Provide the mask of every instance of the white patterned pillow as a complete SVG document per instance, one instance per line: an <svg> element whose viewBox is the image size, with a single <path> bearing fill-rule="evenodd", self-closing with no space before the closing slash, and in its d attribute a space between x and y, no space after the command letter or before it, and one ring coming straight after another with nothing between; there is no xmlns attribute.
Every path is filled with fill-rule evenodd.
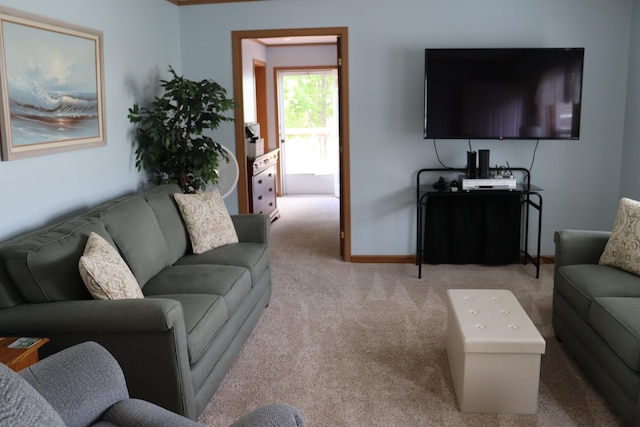
<svg viewBox="0 0 640 427"><path fill-rule="evenodd" d="M114 247L97 233L91 232L87 241L84 252L79 261L79 268L80 274L91 295L96 299L118 299L145 298L136 279L128 266Z"/></svg>
<svg viewBox="0 0 640 427"><path fill-rule="evenodd" d="M620 201L612 233L606 245L599 262L600 264L612 266L635 274L640 276L640 202L623 197Z"/></svg>
<svg viewBox="0 0 640 427"><path fill-rule="evenodd" d="M179 207L190 237L194 254L201 254L211 249L233 243L237 243L239 240L234 226L222 197L217 188L203 193L193 194L186 194L176 193L174 196Z"/></svg>

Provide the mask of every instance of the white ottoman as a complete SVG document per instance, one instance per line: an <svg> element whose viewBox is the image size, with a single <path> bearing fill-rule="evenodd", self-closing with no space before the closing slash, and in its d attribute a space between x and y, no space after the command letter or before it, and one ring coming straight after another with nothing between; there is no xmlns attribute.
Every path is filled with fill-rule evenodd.
<svg viewBox="0 0 640 427"><path fill-rule="evenodd" d="M537 407L541 353L545 352L546 343L513 294L506 290L462 290L452 289L448 291L448 318L447 353L455 391L461 412L504 413L536 413Z"/></svg>

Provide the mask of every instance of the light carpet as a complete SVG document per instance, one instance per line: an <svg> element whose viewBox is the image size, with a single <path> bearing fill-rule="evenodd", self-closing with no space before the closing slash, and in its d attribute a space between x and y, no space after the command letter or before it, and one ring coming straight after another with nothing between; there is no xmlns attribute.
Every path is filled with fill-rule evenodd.
<svg viewBox="0 0 640 427"><path fill-rule="evenodd" d="M417 266L410 264L363 264L343 262L339 255L338 228L338 200L331 197L285 197L278 200L282 216L272 224L273 257L272 274L273 291L271 301L238 358L199 420L210 426L226 426L255 407L270 403L289 403L301 408L310 426L592 426L619 425L620 421L554 338L551 325L552 265L543 265L537 280L534 266L517 264L499 267L443 265L424 265L422 279L417 279ZM504 288L512 291L547 341L546 352L542 357L538 411L535 415L512 414L464 414L459 411L449 371L445 347L447 315L446 290L452 288Z"/></svg>

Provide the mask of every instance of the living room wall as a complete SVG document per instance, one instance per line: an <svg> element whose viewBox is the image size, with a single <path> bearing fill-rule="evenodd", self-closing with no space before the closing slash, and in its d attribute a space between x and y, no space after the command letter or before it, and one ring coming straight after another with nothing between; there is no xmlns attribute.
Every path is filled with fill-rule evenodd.
<svg viewBox="0 0 640 427"><path fill-rule="evenodd" d="M627 92L626 121L625 124L625 140L623 154L620 193L620 197L628 197L636 200L640 200L640 120L637 119L640 117L640 0L635 0L633 14L630 55L629 62L629 78Z"/></svg>
<svg viewBox="0 0 640 427"><path fill-rule="evenodd" d="M2 209L0 225L0 240L49 223L118 195L138 189L146 179L135 168L129 122L127 118L128 109L135 102L144 101L152 94L158 75L165 73L170 63L180 70L178 18L178 8L168 2L153 0L0 0L0 6L7 7L103 31L106 104L107 146L0 163Z"/></svg>
<svg viewBox="0 0 640 427"><path fill-rule="evenodd" d="M55 220L141 186L145 178L135 170L127 107L147 96L157 78L172 64L190 78L212 77L228 89L232 88L231 31L252 29L344 26L349 27L352 255L407 255L415 252L415 172L423 167L438 167L433 141L421 139L423 48L430 47L584 46L586 50L581 140L577 141L541 141L535 156L533 183L544 188L543 254L553 254L553 231L562 228L611 228L619 195L640 198L637 185L640 132L637 118L640 111L638 48L640 44L638 10L633 0L616 0L603 7L600 0L575 0L514 2L507 0L486 0L481 4L472 0L383 2L327 0L323 2L276 0L178 7L162 0L0 0L0 6L11 7L104 31L105 73L108 146L0 163L3 203L0 240ZM491 163L530 166L536 141L513 143L490 141L470 141L474 149L491 149ZM446 165L463 167L466 141L437 141L438 154ZM226 126L219 132L219 140L233 141L233 126Z"/></svg>
<svg viewBox="0 0 640 427"><path fill-rule="evenodd" d="M422 140L422 123L423 50L428 47L551 47L574 46L586 48L581 137L579 141L540 141L532 168L533 183L544 189L542 255L553 255L553 231L563 228L611 229L621 188L619 174L622 161L633 0L618 0L603 7L600 0L554 0L519 2L500 0L413 1L385 2L327 0L322 2L281 0L180 7L180 22L182 65L186 74L213 77L226 87L232 87L231 32L235 30L345 26L349 28L349 59L352 255L406 255L415 253L415 172L424 167L439 167L433 141ZM473 149L491 149L491 164L529 167L533 163L536 141L505 142L491 141L471 141ZM468 141L437 141L437 153L446 166L464 167ZM232 129L223 138L233 141Z"/></svg>

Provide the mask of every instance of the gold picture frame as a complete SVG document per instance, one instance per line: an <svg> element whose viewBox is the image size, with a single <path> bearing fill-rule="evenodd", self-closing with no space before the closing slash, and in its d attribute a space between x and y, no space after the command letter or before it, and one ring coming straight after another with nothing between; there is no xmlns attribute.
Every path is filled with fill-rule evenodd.
<svg viewBox="0 0 640 427"><path fill-rule="evenodd" d="M106 145L106 136L102 31L95 30L7 8L0 6L0 137L2 141L2 160L10 160Z"/></svg>

